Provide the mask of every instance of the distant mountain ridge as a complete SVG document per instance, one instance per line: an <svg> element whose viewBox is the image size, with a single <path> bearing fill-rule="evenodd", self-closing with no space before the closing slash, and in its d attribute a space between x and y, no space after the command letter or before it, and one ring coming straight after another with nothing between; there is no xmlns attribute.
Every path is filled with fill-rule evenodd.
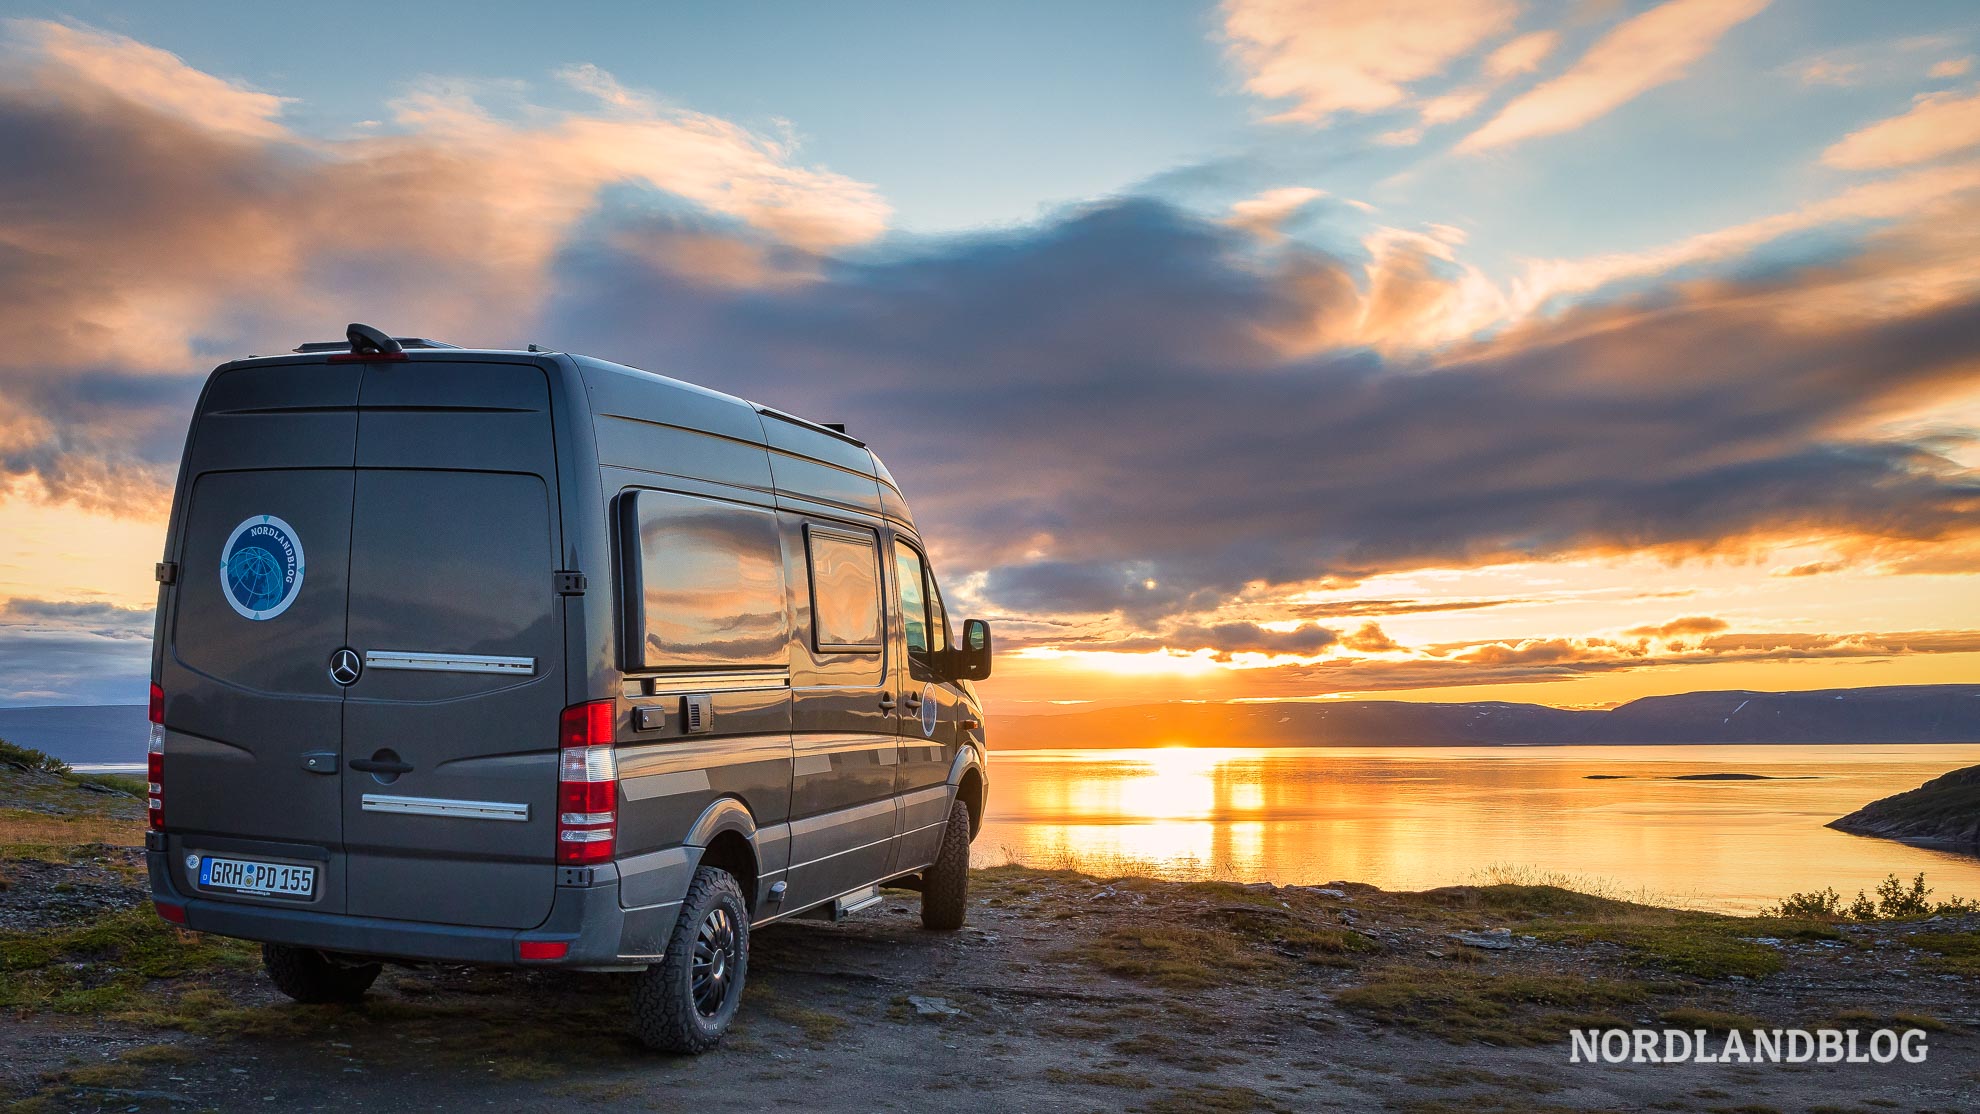
<svg viewBox="0 0 1980 1114"><path fill-rule="evenodd" d="M1170 746L1364 746L1802 743L1980 743L1980 684L1835 689L1799 692L1705 691L1639 699L1606 711L1568 710L1533 704L1493 701L1442 703L1372 700L1321 702L1157 704L1040 716L992 716L989 734L992 749L1129 748ZM72 763L141 763L146 735L145 708L134 705L0 708L0 738L47 752Z"/></svg>
<svg viewBox="0 0 1980 1114"><path fill-rule="evenodd" d="M1980 743L1980 684L1874 687L1793 692L1705 691L1638 699L1606 711L1586 711L1510 702L1429 703L1379 700L1147 705L1054 715L993 717L989 732L992 749L1159 747L1173 745L1225 746L1496 745L1802 743Z"/></svg>

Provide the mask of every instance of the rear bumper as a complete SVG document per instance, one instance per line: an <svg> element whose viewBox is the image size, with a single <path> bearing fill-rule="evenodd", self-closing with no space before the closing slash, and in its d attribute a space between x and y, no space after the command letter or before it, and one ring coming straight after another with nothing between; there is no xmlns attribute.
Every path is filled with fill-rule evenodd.
<svg viewBox="0 0 1980 1114"><path fill-rule="evenodd" d="M386 959L516 966L635 970L653 961L652 957L626 954L625 943L654 936L662 919L666 927L657 933L663 940L678 913L678 903L627 911L619 906L619 878L613 866L594 867L581 877L589 884L558 885L549 915L540 926L519 930L382 919L188 895L175 886L164 849L148 845L147 862L154 902L183 909L186 928L235 938ZM522 959L521 948L525 942L563 943L567 950L556 958Z"/></svg>

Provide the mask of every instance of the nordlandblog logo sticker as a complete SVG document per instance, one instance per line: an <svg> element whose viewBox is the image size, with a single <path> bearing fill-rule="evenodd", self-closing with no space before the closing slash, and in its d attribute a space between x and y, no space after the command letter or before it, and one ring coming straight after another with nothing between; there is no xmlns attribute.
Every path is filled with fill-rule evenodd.
<svg viewBox="0 0 1980 1114"><path fill-rule="evenodd" d="M234 529L223 546L219 571L223 594L236 613L251 620L268 620L280 615L293 603L302 585L305 571L303 546L295 529L280 518L264 515L249 518Z"/></svg>

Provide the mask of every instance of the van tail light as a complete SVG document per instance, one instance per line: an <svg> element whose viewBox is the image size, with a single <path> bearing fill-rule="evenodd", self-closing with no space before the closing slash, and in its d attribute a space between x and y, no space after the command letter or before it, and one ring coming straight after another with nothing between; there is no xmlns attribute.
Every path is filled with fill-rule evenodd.
<svg viewBox="0 0 1980 1114"><path fill-rule="evenodd" d="M177 904L160 901L154 901L154 907L157 914L163 919L174 924L183 925L187 924L187 914L184 906Z"/></svg>
<svg viewBox="0 0 1980 1114"><path fill-rule="evenodd" d="M147 749L147 806L149 827L154 830L162 830L164 826L162 797L164 728L162 723L164 698L162 687L155 682L150 685L149 704L149 735Z"/></svg>
<svg viewBox="0 0 1980 1114"><path fill-rule="evenodd" d="M560 721L557 844L557 863L571 865L607 862L613 860L617 818L616 765L613 747L617 714L616 700L601 700L573 705L564 709Z"/></svg>

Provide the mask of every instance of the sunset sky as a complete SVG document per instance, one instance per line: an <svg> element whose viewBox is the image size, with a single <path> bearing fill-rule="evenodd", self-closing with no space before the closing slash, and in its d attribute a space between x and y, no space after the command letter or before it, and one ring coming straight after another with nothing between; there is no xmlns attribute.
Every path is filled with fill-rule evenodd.
<svg viewBox="0 0 1980 1114"><path fill-rule="evenodd" d="M473 346L547 345L623 361L852 428L902 479L956 613L994 619L1000 640L992 710L1021 714L1102 702L1364 696L1601 706L1656 693L1980 680L1980 5L1813 0L1233 2L1223 4L516 5L0 4L0 688L0 704L141 703L164 518L189 408L213 364L337 336L348 320Z"/></svg>

